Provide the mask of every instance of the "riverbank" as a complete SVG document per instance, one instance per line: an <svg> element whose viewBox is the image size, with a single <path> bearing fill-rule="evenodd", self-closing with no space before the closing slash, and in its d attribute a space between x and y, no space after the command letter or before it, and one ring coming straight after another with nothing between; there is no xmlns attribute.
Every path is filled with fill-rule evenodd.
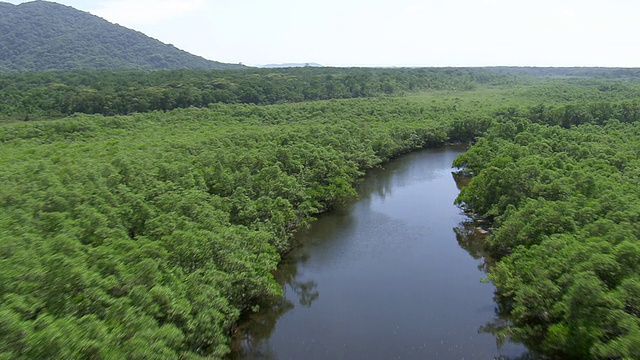
<svg viewBox="0 0 640 360"><path fill-rule="evenodd" d="M247 320L236 338L235 352L231 359L268 358L364 358L376 357L484 358L502 355L521 355L525 350L508 342L499 350L492 335L477 333L481 327L494 319L493 287L480 281L484 274L477 269L483 259L476 259L459 246L454 229L468 219L453 203L458 191L449 165L465 147L446 146L438 149L423 150L400 157L369 173L357 186L360 197L323 215L306 230L295 235L301 245L284 258L275 276L283 286L284 295Z"/></svg>

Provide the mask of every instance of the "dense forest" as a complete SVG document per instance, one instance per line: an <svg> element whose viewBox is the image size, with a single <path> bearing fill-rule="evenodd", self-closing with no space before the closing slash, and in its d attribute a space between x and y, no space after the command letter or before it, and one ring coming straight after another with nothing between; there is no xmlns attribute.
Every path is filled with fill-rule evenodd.
<svg viewBox="0 0 640 360"><path fill-rule="evenodd" d="M480 84L496 84L512 81L510 75L497 74L489 70L453 69L369 69L314 68L308 67L295 69L250 69L238 71L205 71L199 70L149 71L123 70L43 72L0 74L0 121L21 120L45 117L59 117L76 113L111 115L124 115L160 110L166 111L178 108L203 107L218 103L248 103L260 105L319 100L397 95L405 93L431 89L444 90L458 90L471 89Z"/></svg>
<svg viewBox="0 0 640 360"><path fill-rule="evenodd" d="M244 68L244 66L210 61L149 37L144 34L109 22L92 14L53 2L43 1L34 1L16 5L0 1L0 72L78 69L112 69L116 68L137 69L223 69Z"/></svg>
<svg viewBox="0 0 640 360"><path fill-rule="evenodd" d="M316 214L355 194L351 186L363 171L401 153L447 141L447 127L429 120L424 107L395 99L335 101L262 107L255 105L222 105L209 109L186 109L121 117L79 116L64 119L2 126L1 218L2 243L0 335L5 358L155 358L221 356L228 351L228 334L241 312L250 310L257 298L281 291L270 274L288 247L289 234Z"/></svg>
<svg viewBox="0 0 640 360"><path fill-rule="evenodd" d="M283 69L202 70L145 71L141 70L105 70L95 71L79 70L17 73L0 74L0 122L60 117L77 113L111 115L126 115L160 110L165 111L179 108L202 107L222 103L270 104L335 99L388 96L396 96L430 90L467 90L508 85L519 94L518 103L535 101L541 103L571 101L614 100L621 96L640 95L636 84L640 83L640 73L631 69L567 68L546 69L542 68L404 68L400 69L334 68L320 68L306 67ZM501 101L514 96L506 91Z"/></svg>
<svg viewBox="0 0 640 360"><path fill-rule="evenodd" d="M496 229L488 244L490 250L502 259L490 274L515 326L501 331L554 358L589 359L635 359L640 353L640 246L638 242L640 211L640 161L640 103L636 100L631 102L593 104L587 107L551 109L537 108L528 112L497 117L494 125L468 152L457 159L456 164L475 176L469 186L463 189L458 199L467 208L493 220Z"/></svg>
<svg viewBox="0 0 640 360"><path fill-rule="evenodd" d="M474 144L455 164L474 177L457 199L463 208L487 219L494 231L486 244L500 259L488 276L497 285L502 310L511 314L513 323L493 331L520 341L551 358L634 359L640 352L640 246L638 242L640 155L640 87L634 73L598 76L556 72L542 78L503 69L301 69L232 71L85 71L8 74L0 76L0 149L0 358L222 358L229 352L229 339L240 314L256 310L257 300L281 292L271 273L290 246L291 235L321 213L354 196L353 184L368 170L404 153L449 142L470 142ZM154 90L164 95L165 104L154 102ZM225 90L226 98L205 97ZM134 100L149 105L135 109Z"/></svg>

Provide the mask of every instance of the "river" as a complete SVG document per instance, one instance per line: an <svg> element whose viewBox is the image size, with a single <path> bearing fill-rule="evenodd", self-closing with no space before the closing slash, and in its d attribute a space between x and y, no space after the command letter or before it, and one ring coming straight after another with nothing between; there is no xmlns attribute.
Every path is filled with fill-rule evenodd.
<svg viewBox="0 0 640 360"><path fill-rule="evenodd" d="M516 359L527 352L523 345L500 340L481 329L488 324L500 324L493 298L495 288L491 283L481 282L488 262L478 249L469 219L453 202L459 191L452 174L451 162L466 148L459 146L447 146L442 148L419 151L399 158L368 174L358 187L359 198L322 216L308 229L296 235L297 248L286 256L276 275L284 290L284 298L262 305L262 310L244 321L234 344L233 359L493 359Z"/></svg>

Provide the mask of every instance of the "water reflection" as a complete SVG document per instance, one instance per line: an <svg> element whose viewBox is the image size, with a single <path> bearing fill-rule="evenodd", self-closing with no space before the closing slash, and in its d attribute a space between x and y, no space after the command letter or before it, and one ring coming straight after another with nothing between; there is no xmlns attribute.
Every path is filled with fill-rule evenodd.
<svg viewBox="0 0 640 360"><path fill-rule="evenodd" d="M273 299L269 305L264 304L259 313L250 315L245 321L245 324L240 326L237 330L232 345L232 353L229 359L276 359L275 354L268 341L275 327L277 321L283 314L292 309L294 305L284 297Z"/></svg>
<svg viewBox="0 0 640 360"><path fill-rule="evenodd" d="M467 218L453 228L459 246L464 249L475 259L479 261L477 268L485 274L497 263L492 257L486 246L486 239L490 232L483 226L483 222L469 218ZM494 319L480 327L478 333L490 334L496 338L496 347L501 348L506 342L510 341L510 327L511 325L509 312L507 306L499 296L494 295L495 306L494 311L495 315ZM534 353L528 351L517 357L501 356L494 358L498 360L534 360L543 359L543 357ZM467 176L461 175L454 171L452 174L458 188L460 190L470 182L471 178Z"/></svg>
<svg viewBox="0 0 640 360"><path fill-rule="evenodd" d="M304 263L308 256L301 247L285 258L274 275L278 283L283 286L283 296L269 299L263 299L259 306L260 310L255 313L245 315L235 333L232 344L232 353L228 358L233 359L277 359L276 354L269 341L279 318L289 311L295 308L296 304L289 299L296 299L299 306L310 307L319 296L316 282L312 280L302 282L298 278L298 263ZM289 295L291 291L294 296Z"/></svg>
<svg viewBox="0 0 640 360"><path fill-rule="evenodd" d="M495 261L490 255L486 248L485 243L488 232L476 221L469 219L461 222L458 226L453 228L457 241L461 248L465 249L473 258L479 261L478 267L483 273L487 273L495 265ZM482 334L490 334L495 337L497 348L502 348L510 339L509 335L510 331L510 318L505 306L497 296L494 296L495 305L494 310L495 317L489 322L479 328L478 332ZM501 360L526 360L541 359L536 355L528 351L517 357L500 356L495 359Z"/></svg>
<svg viewBox="0 0 640 360"><path fill-rule="evenodd" d="M485 229L481 228L476 221L470 219L462 221L458 226L453 228L459 246L468 252L474 259L479 260L478 269L485 273L496 263L494 261L486 250L484 243L486 237L488 233Z"/></svg>

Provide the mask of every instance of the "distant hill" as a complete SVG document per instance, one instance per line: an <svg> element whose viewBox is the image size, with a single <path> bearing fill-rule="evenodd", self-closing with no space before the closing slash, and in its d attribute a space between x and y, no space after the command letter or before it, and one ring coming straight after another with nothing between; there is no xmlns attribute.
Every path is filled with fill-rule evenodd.
<svg viewBox="0 0 640 360"><path fill-rule="evenodd" d="M241 68L245 66L234 64L228 64L207 60L151 38L139 32L114 24L94 15L58 3L43 1L36 1L17 5L0 1L0 72L41 70L84 69L107 69L120 68L153 70L158 69L221 69Z"/></svg>
<svg viewBox="0 0 640 360"><path fill-rule="evenodd" d="M322 67L324 66L316 63L285 63L283 64L269 64L260 66L260 67L265 68L281 68L300 67Z"/></svg>

